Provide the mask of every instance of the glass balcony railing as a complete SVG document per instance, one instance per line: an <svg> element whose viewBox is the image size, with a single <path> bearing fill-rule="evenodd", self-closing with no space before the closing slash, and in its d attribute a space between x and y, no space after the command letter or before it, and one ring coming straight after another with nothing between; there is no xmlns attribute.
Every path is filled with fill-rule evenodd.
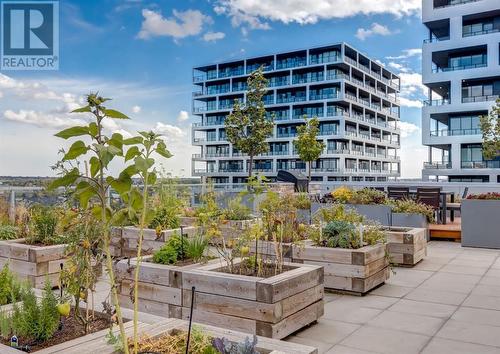
<svg viewBox="0 0 500 354"><path fill-rule="evenodd" d="M320 130L318 134L320 136L324 136L337 135L338 133L337 129L322 129L324 130Z"/></svg>
<svg viewBox="0 0 500 354"><path fill-rule="evenodd" d="M338 93L334 92L324 93L317 93L311 92L309 96L309 99L312 100L321 100L338 98Z"/></svg>
<svg viewBox="0 0 500 354"><path fill-rule="evenodd" d="M424 100L423 103L424 106L436 106L447 105L451 103L450 99L438 99L434 100Z"/></svg>
<svg viewBox="0 0 500 354"><path fill-rule="evenodd" d="M302 58L298 59L288 59L278 60L276 64L276 70L304 66L308 65L307 64L306 58Z"/></svg>
<svg viewBox="0 0 500 354"><path fill-rule="evenodd" d="M463 37L469 37L473 36L482 35L499 32L500 30L500 28L496 28L486 29L479 30L466 32L465 27L463 29Z"/></svg>
<svg viewBox="0 0 500 354"><path fill-rule="evenodd" d="M433 73L445 72L463 70L487 67L487 62L484 62L480 63L465 65L458 66L444 67L438 67L432 69Z"/></svg>
<svg viewBox="0 0 500 354"><path fill-rule="evenodd" d="M426 169L451 169L451 162L424 162L423 166L425 170Z"/></svg>
<svg viewBox="0 0 500 354"><path fill-rule="evenodd" d="M500 168L500 160L492 160L488 161L461 161L461 168L466 169L475 169L496 168Z"/></svg>
<svg viewBox="0 0 500 354"><path fill-rule="evenodd" d="M481 1L479 0L449 0L436 6L434 6L435 9L458 5L474 2Z"/></svg>
<svg viewBox="0 0 500 354"><path fill-rule="evenodd" d="M431 43L443 41L451 39L450 38L450 36L443 36L439 37L433 36L433 37L425 39L424 40L423 42L426 43Z"/></svg>
<svg viewBox="0 0 500 354"><path fill-rule="evenodd" d="M432 136L452 136L471 135L478 135L482 134L482 132L480 128L476 128L474 129L448 129L434 130L430 132L431 137Z"/></svg>
<svg viewBox="0 0 500 354"><path fill-rule="evenodd" d="M489 101L493 101L499 98L500 96L498 95L484 95L482 96L462 97L462 103L482 102Z"/></svg>
<svg viewBox="0 0 500 354"><path fill-rule="evenodd" d="M320 55L314 54L310 55L310 64L319 64L326 63L335 62L339 61L341 57L339 53L335 52L329 52L331 53L327 53L319 54Z"/></svg>
<svg viewBox="0 0 500 354"><path fill-rule="evenodd" d="M306 101L306 98L305 93L304 95L290 96L279 96L278 94L277 100L277 104L282 103L299 102Z"/></svg>

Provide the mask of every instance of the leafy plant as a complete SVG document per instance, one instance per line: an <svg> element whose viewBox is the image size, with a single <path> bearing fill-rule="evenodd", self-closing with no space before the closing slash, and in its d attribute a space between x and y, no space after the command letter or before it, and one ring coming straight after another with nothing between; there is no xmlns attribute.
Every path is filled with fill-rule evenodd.
<svg viewBox="0 0 500 354"><path fill-rule="evenodd" d="M161 230L175 229L180 227L180 219L178 215L177 210L172 209L166 206L160 206L154 210L154 216L152 220L149 225L149 228Z"/></svg>
<svg viewBox="0 0 500 354"><path fill-rule="evenodd" d="M346 221L340 220L329 221L323 229L322 240L320 240L320 245L325 247L342 248L352 248L356 249L362 246L357 229L355 225Z"/></svg>
<svg viewBox="0 0 500 354"><path fill-rule="evenodd" d="M139 353L151 353L176 354L185 352L187 335L187 331L172 331L172 332L153 337L147 336L142 336L139 341L138 346ZM197 326L193 326L191 334L190 345L189 352L199 354L217 354L219 353L215 348L212 343L213 340L211 336L203 332L203 330Z"/></svg>
<svg viewBox="0 0 500 354"><path fill-rule="evenodd" d="M340 187L331 192L331 196L335 202L342 203L347 203L352 199L353 195L353 190L347 187L343 186Z"/></svg>
<svg viewBox="0 0 500 354"><path fill-rule="evenodd" d="M293 201L293 205L296 209L309 210L311 209L311 201L308 194L306 193L299 193L294 195Z"/></svg>
<svg viewBox="0 0 500 354"><path fill-rule="evenodd" d="M419 203L413 200L409 199L403 199L401 200L395 200L390 203L393 213L413 213L420 214L424 215L429 223L435 223L435 212L432 207L425 204Z"/></svg>
<svg viewBox="0 0 500 354"><path fill-rule="evenodd" d="M41 301L38 304L35 294L31 288L26 289L22 296L22 305L13 304L12 323L13 330L19 335L33 340L37 342L43 342L51 338L57 330L59 325L59 314L57 308L57 299L52 291L50 282L46 281Z"/></svg>
<svg viewBox="0 0 500 354"><path fill-rule="evenodd" d="M32 207L30 219L30 231L25 239L28 244L34 244L39 243L45 245L50 245L58 243L62 239L57 235L59 219L57 212L54 208L42 206Z"/></svg>
<svg viewBox="0 0 500 354"><path fill-rule="evenodd" d="M329 207L318 210L314 217L315 222L321 224L325 224L332 221L345 221L351 223L361 223L364 221L364 217L355 211L356 210L346 208L343 204L333 204Z"/></svg>
<svg viewBox="0 0 500 354"><path fill-rule="evenodd" d="M215 338L213 341L214 346L218 351L219 353L224 354L260 354L256 349L257 343L257 336L253 335L252 341L249 337L246 337L244 342L238 343L231 342L226 338Z"/></svg>
<svg viewBox="0 0 500 354"><path fill-rule="evenodd" d="M182 200L175 192L173 182L163 183L159 187L159 192L155 197L152 204L152 209L154 213L154 216L149 225L149 228L165 230L168 229L174 229L179 228L181 224L179 215L182 211L183 204Z"/></svg>
<svg viewBox="0 0 500 354"><path fill-rule="evenodd" d="M14 226L8 225L0 225L0 240L12 240L17 238L18 230L18 228Z"/></svg>
<svg viewBox="0 0 500 354"><path fill-rule="evenodd" d="M228 206L223 212L223 217L228 220L248 220L252 218L251 209L242 203L242 199L240 195L228 201Z"/></svg>
<svg viewBox="0 0 500 354"><path fill-rule="evenodd" d="M104 260L102 252L102 238L103 228L101 222L94 217L89 211L84 212L75 213L73 223L67 235L67 245L65 252L68 259L61 273L61 281L64 286L65 291L73 297L75 306L74 317L84 328L86 334L89 330L89 325L94 313L94 306L93 301L99 274ZM85 301L85 311L80 310L80 303ZM88 300L91 296L92 301Z"/></svg>
<svg viewBox="0 0 500 354"><path fill-rule="evenodd" d="M500 193L494 192L487 192L489 193L475 194L468 195L466 199L485 200L500 200Z"/></svg>
<svg viewBox="0 0 500 354"><path fill-rule="evenodd" d="M264 76L262 67L250 74L248 81L248 90L246 96L246 101L243 105L236 99L234 105L232 112L225 118L225 129L228 141L237 149L241 152L249 156L248 177L252 177L254 156L269 151L269 145L266 139L273 134L274 120L266 118L266 112L263 98L267 92L268 81Z"/></svg>
<svg viewBox="0 0 500 354"><path fill-rule="evenodd" d="M488 115L480 117L480 125L483 136L483 143L482 145L483 155L486 160L493 160L500 156L500 98L497 98L496 102L494 106Z"/></svg>
<svg viewBox="0 0 500 354"><path fill-rule="evenodd" d="M308 163L308 178L311 182L312 163L319 158L325 148L325 145L323 141L318 141L317 137L319 133L319 121L317 117L309 119L304 117L305 122L306 123L297 127L297 139L293 141L293 143L301 160Z"/></svg>
<svg viewBox="0 0 500 354"><path fill-rule="evenodd" d="M387 203L387 198L385 193L381 191L376 190L372 188L364 188L359 190L354 191L352 196L348 203L352 204L373 205L371 204L380 205Z"/></svg>
<svg viewBox="0 0 500 354"><path fill-rule="evenodd" d="M194 262L198 262L202 261L205 255L205 252L209 244L208 239L201 234L197 234L192 238L187 240L186 254L188 258L193 260Z"/></svg>
<svg viewBox="0 0 500 354"><path fill-rule="evenodd" d="M0 272L0 306L3 305L9 304L20 299L21 292L22 288L21 284L15 277L10 270L8 262L4 266Z"/></svg>

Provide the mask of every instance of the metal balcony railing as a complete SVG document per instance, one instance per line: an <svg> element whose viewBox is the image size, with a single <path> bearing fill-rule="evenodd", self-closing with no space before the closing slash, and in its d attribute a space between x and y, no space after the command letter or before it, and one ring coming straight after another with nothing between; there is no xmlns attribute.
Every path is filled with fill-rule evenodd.
<svg viewBox="0 0 500 354"><path fill-rule="evenodd" d="M447 105L451 103L450 99L438 99L434 100L424 100L423 103L424 106L436 106Z"/></svg>
<svg viewBox="0 0 500 354"><path fill-rule="evenodd" d="M448 129L434 130L430 132L431 137L432 136L453 136L472 135L478 135L482 134L482 132L480 128L476 128L474 129Z"/></svg>
<svg viewBox="0 0 500 354"><path fill-rule="evenodd" d="M423 167L424 165L424 169L452 169L451 162L424 162Z"/></svg>

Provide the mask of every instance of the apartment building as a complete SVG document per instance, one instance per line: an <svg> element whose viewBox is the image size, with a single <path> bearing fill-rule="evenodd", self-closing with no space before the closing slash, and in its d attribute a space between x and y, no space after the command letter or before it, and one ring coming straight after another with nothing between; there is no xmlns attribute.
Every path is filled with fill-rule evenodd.
<svg viewBox="0 0 500 354"><path fill-rule="evenodd" d="M307 173L305 163L301 161L292 144L297 135L297 126L303 123L304 116L318 118L320 122L320 132L318 138L324 141L325 149L322 155L312 166L312 178L316 181L385 181L400 175L400 160L397 153L400 146L400 132L398 126L400 111L398 96L400 85L399 77L378 63L345 43L266 55L197 67L193 71L193 80L196 90L193 94L193 114L199 117L199 121L192 125L192 144L200 147L200 153L192 156L192 176L209 177L215 183L243 183L247 179L249 159L227 142L224 126L225 117L229 114L236 99L243 103L246 99L247 77L261 66L269 83L268 92L264 98L267 114L274 117L274 133L268 140L269 152L256 157L253 169L271 179L275 178L279 169Z"/></svg>
<svg viewBox="0 0 500 354"><path fill-rule="evenodd" d="M479 123L479 116L488 114L500 93L500 0L423 0L423 22L430 33L423 43L423 82L429 92L422 111L423 144L428 146L428 161L424 164L423 179L447 179L451 182L500 182L500 159L488 161L482 157L482 135Z"/></svg>

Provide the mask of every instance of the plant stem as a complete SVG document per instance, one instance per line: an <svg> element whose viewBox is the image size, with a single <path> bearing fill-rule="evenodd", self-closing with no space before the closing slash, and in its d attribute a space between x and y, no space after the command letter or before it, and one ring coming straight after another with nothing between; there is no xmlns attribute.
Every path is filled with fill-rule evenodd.
<svg viewBox="0 0 500 354"><path fill-rule="evenodd" d="M146 171L144 180L143 201L143 208L141 218L140 227L140 231L137 249L136 265L134 277L134 303L133 326L133 330L134 354L138 353L138 291L139 273L141 260L142 246L146 216L147 207L148 191L148 185L149 173L150 172Z"/></svg>

